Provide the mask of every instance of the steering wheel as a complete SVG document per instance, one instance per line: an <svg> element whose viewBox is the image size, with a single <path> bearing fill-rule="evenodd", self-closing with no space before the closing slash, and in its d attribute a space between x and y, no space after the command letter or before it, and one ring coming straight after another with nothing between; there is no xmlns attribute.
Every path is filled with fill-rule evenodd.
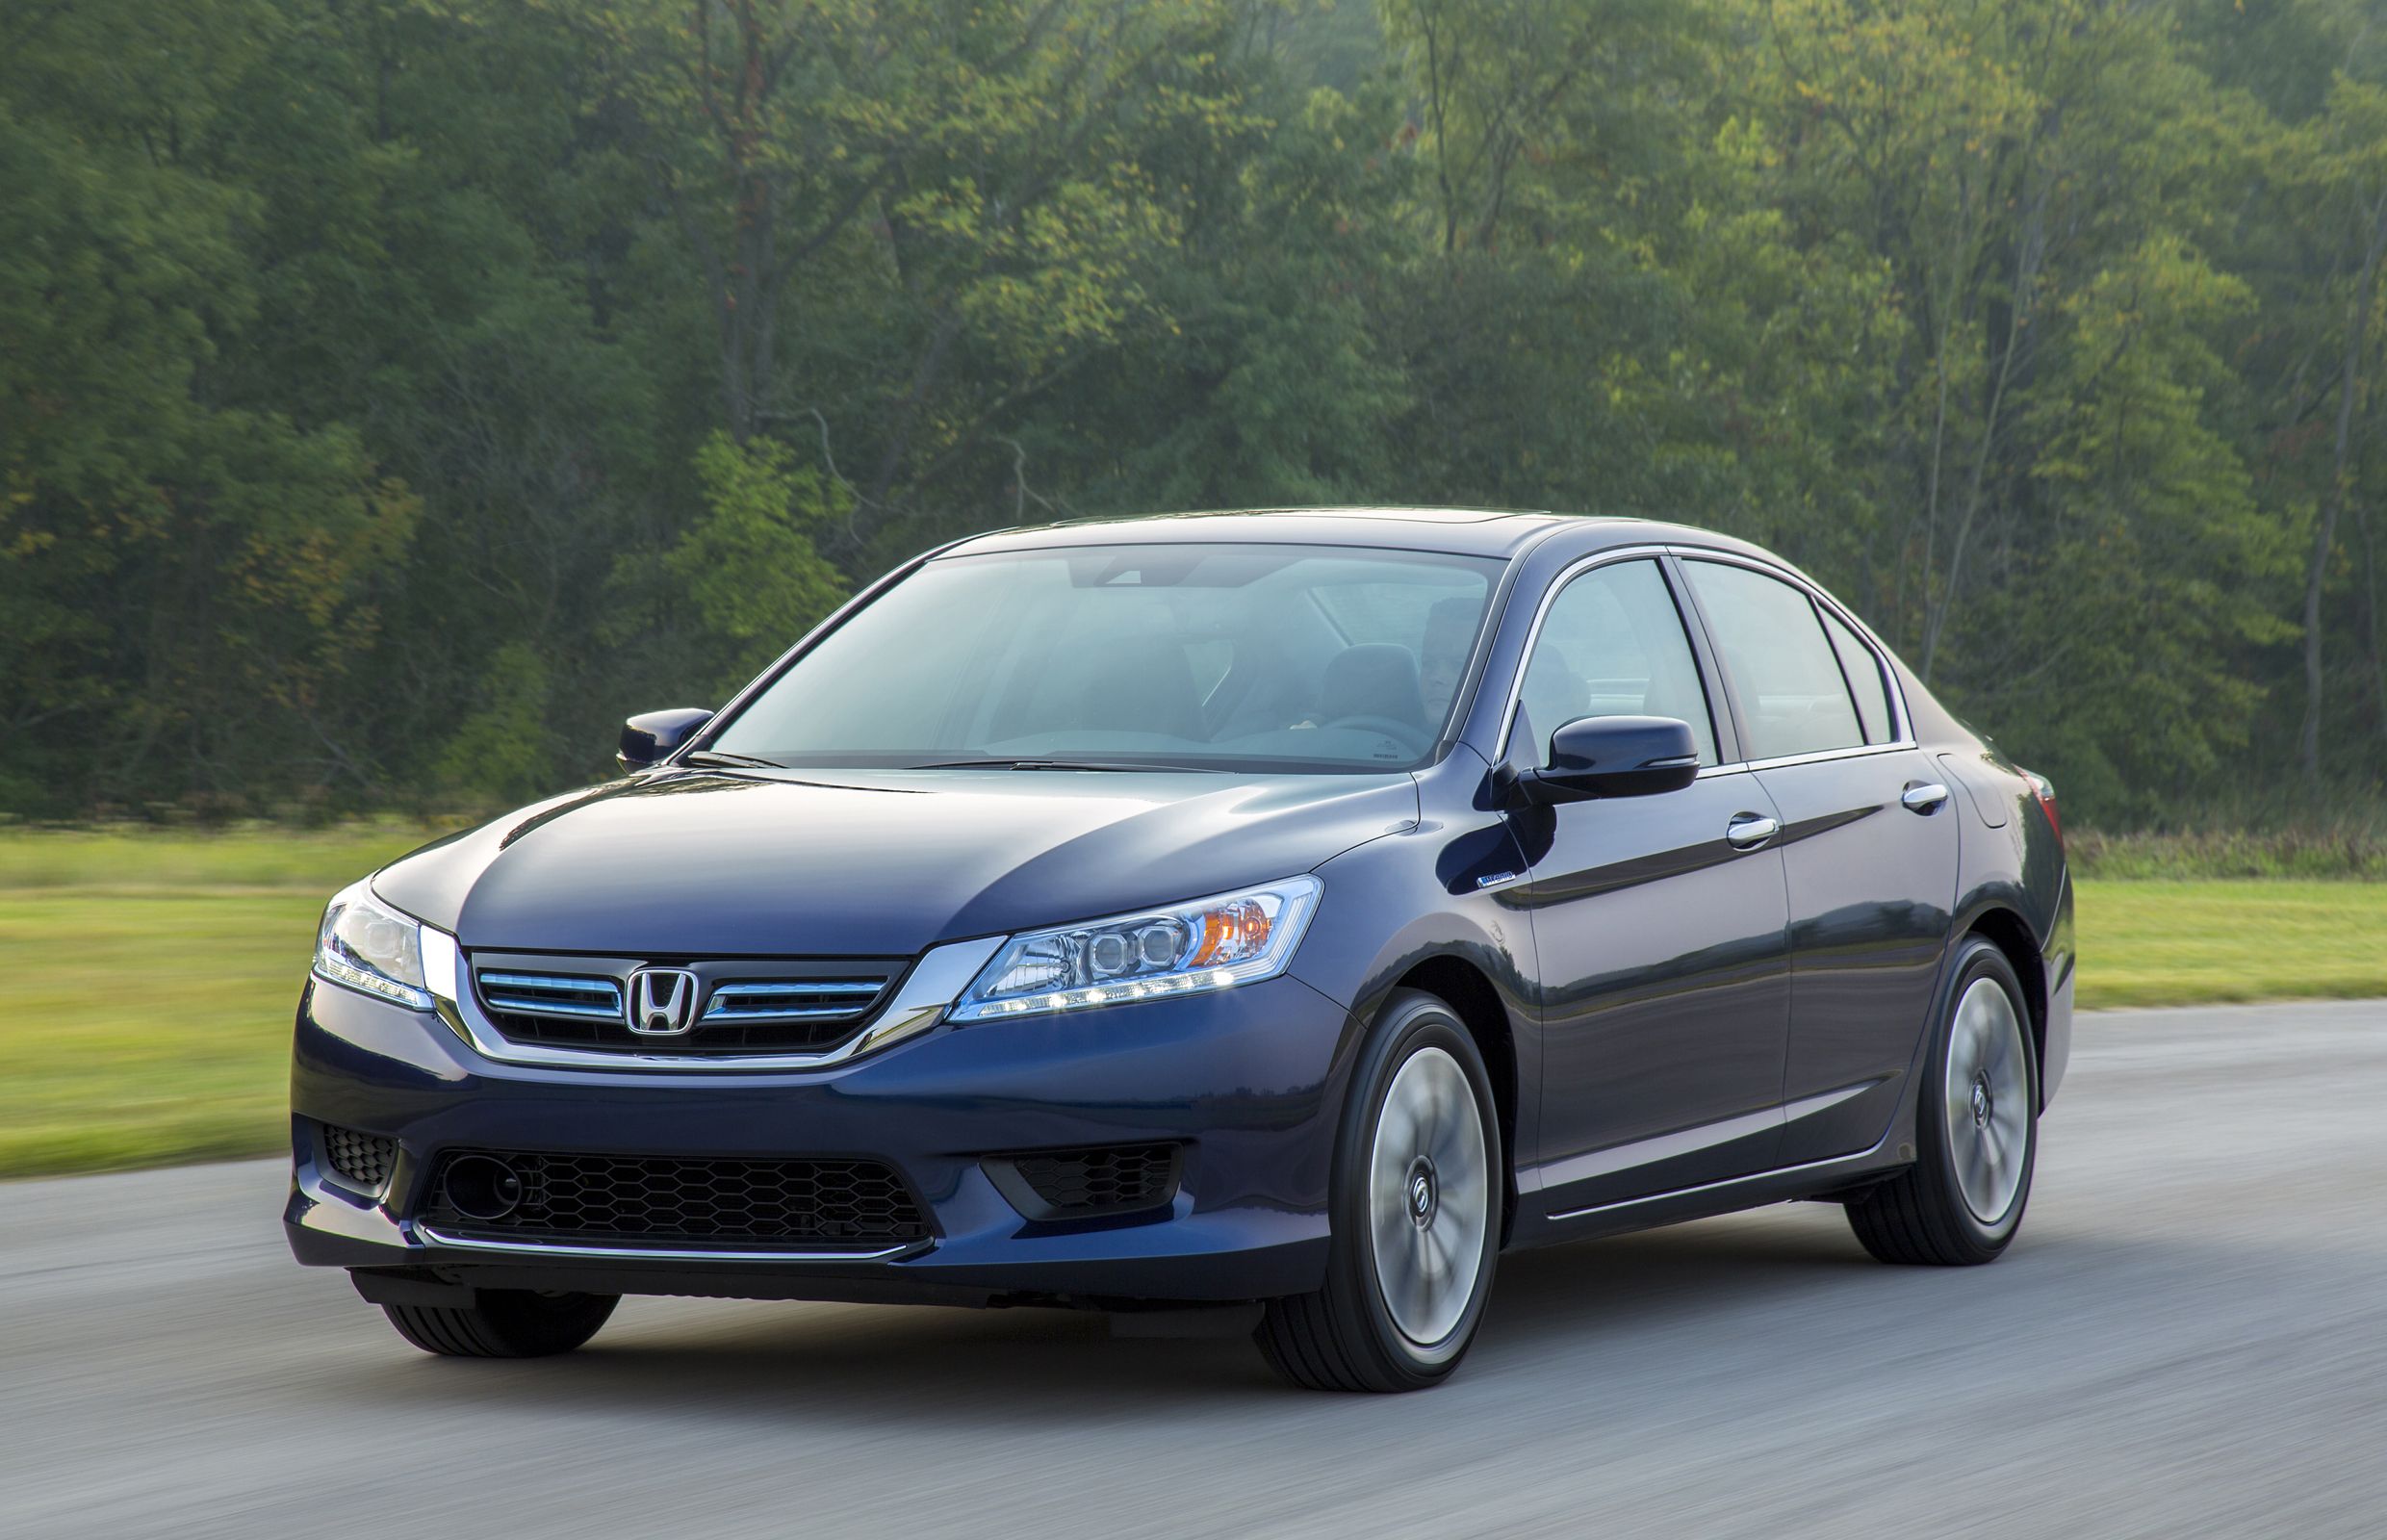
<svg viewBox="0 0 2387 1540"><path fill-rule="evenodd" d="M1432 748L1432 741L1420 728L1386 716L1364 714L1354 714L1335 718L1323 724L1324 728L1370 732L1391 739L1421 758Z"/></svg>

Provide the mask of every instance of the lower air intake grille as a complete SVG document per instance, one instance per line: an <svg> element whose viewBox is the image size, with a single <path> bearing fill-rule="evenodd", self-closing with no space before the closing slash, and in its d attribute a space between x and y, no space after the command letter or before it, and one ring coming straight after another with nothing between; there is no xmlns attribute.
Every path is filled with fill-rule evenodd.
<svg viewBox="0 0 2387 1540"><path fill-rule="evenodd" d="M398 1143L393 1139L326 1124L321 1126L324 1158L333 1170L348 1182L376 1194L386 1183L394 1167Z"/></svg>
<svg viewBox="0 0 2387 1540"><path fill-rule="evenodd" d="M1000 1187L1031 1219L1078 1219L1133 1213L1164 1206L1175 1196L1179 1174L1179 1145L1164 1143L1045 1152L1015 1156L988 1165Z"/></svg>
<svg viewBox="0 0 2387 1540"><path fill-rule="evenodd" d="M742 1245L884 1245L923 1239L931 1232L921 1208L895 1170L879 1161L829 1159L756 1160L461 1151L444 1157L424 1219L441 1230L459 1235L624 1245L733 1243ZM490 1218L485 1183L459 1206L449 1193L449 1172L467 1157L501 1162L519 1180L519 1198L507 1212Z"/></svg>

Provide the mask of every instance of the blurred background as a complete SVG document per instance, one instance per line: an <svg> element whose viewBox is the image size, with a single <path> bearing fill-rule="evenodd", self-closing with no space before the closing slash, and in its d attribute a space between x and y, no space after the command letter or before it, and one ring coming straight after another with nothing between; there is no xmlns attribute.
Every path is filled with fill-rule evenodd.
<svg viewBox="0 0 2387 1540"><path fill-rule="evenodd" d="M857 586L924 546L992 526L1130 511L1340 501L1490 504L1673 517L1757 539L1803 565L1864 614L1946 701L2055 783L2084 873L2085 1004L2386 991L2387 852L2387 20L2370 0L0 0L0 956L38 1009L0 1023L22 1065L0 1097L0 1174L270 1150L279 1135L279 1053L321 897L429 833L603 774L624 713L718 700ZM148 980L219 1031L161 1030Z"/></svg>

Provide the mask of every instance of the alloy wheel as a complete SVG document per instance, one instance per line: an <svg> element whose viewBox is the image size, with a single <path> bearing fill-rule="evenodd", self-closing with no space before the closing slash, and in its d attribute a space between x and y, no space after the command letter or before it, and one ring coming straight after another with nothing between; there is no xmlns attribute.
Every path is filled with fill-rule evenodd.
<svg viewBox="0 0 2387 1540"><path fill-rule="evenodd" d="M1945 1126L1952 1169L1966 1206L1980 1223L1994 1227L2008 1215L2021 1188L2029 1146L2029 1096L2028 1051L2012 999L1995 979L1976 978L1959 1000L1952 1027L1945 1072Z"/></svg>
<svg viewBox="0 0 2387 1540"><path fill-rule="evenodd" d="M1400 1333L1420 1348L1432 1349L1455 1331L1475 1293L1491 1209L1485 1133L1476 1097L1459 1063L1440 1047L1425 1047L1404 1062L1385 1094L1372 1141L1369 1188L1372 1246L1377 1284L1386 1311Z"/></svg>

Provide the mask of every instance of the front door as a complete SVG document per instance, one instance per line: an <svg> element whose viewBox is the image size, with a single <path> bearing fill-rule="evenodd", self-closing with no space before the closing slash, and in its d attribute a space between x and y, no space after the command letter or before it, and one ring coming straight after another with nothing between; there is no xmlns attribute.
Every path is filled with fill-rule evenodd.
<svg viewBox="0 0 2387 1540"><path fill-rule="evenodd" d="M1790 1006L1783 860L1765 831L1778 814L1751 774L1709 773L1680 792L1529 809L1517 816L1517 833L1532 864L1519 899L1534 925L1545 1044L1540 1177L1550 1213L1562 1214L1763 1169L1774 1164ZM1594 567L1570 580L1547 609L1528 658L1508 753L1516 763L1546 764L1550 733L1565 722L1595 714L1660 715L1690 722L1706 767L1718 764L1716 718L1669 578L1657 559L1633 558Z"/></svg>

